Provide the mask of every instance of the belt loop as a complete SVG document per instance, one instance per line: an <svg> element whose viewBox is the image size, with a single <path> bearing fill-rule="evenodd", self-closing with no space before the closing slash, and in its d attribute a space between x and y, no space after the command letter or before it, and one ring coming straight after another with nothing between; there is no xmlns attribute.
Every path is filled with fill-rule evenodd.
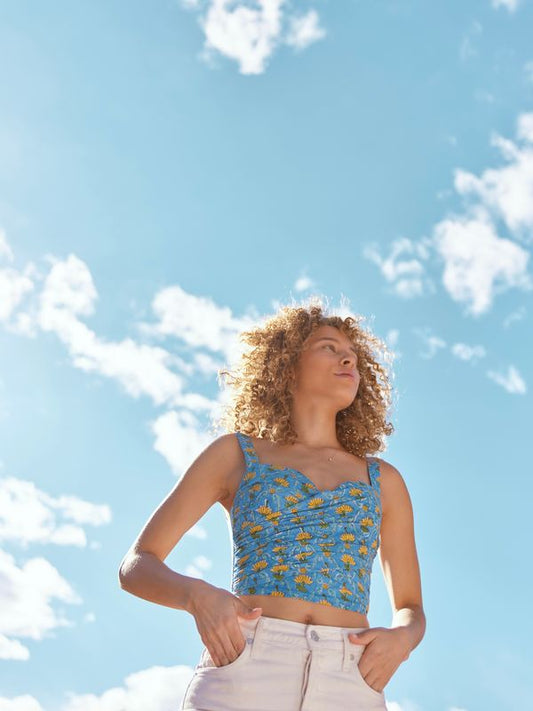
<svg viewBox="0 0 533 711"><path fill-rule="evenodd" d="M262 629L265 623L265 618L261 615L257 620L253 634L252 640L250 644L250 657L254 658L259 648L259 644L261 643L262 639Z"/></svg>
<svg viewBox="0 0 533 711"><path fill-rule="evenodd" d="M342 630L343 644L343 650L342 671L345 672L350 670L351 666L350 656L351 652L350 645L351 644L348 637L349 632L345 630Z"/></svg>

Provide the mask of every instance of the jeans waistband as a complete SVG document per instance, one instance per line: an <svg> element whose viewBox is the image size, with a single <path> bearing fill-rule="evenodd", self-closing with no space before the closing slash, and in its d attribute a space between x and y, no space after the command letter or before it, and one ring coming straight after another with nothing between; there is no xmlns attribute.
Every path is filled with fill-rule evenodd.
<svg viewBox="0 0 533 711"><path fill-rule="evenodd" d="M245 632L252 638L259 633L261 638L265 641L282 642L289 645L301 648L313 646L328 649L342 649L346 644L348 633L357 632L369 629L365 627L348 627L321 625L304 623L280 618L273 618L262 615L253 619L239 617L239 623Z"/></svg>

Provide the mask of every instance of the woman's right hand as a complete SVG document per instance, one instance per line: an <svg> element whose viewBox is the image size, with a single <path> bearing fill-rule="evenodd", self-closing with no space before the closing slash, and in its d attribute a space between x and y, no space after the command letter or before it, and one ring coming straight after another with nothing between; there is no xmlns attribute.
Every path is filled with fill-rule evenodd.
<svg viewBox="0 0 533 711"><path fill-rule="evenodd" d="M199 589L195 594L189 611L193 615L201 639L217 667L227 665L236 659L244 650L246 644L237 617L252 619L261 615L262 611L260 607L252 609L229 591L208 584Z"/></svg>

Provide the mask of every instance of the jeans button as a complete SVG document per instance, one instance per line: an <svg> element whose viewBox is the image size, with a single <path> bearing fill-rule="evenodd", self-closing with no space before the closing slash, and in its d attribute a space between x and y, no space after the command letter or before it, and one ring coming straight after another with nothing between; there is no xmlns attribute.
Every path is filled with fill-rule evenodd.
<svg viewBox="0 0 533 711"><path fill-rule="evenodd" d="M314 641L315 639L315 641L319 639L319 637L316 631L314 630L311 631L311 636Z"/></svg>

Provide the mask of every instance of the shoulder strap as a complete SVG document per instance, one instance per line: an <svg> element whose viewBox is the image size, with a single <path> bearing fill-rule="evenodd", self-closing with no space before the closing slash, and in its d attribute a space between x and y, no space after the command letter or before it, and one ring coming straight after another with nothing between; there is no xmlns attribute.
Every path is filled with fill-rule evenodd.
<svg viewBox="0 0 533 711"><path fill-rule="evenodd" d="M379 460L373 457L368 457L368 467L370 479L372 486L380 493L380 486L381 476Z"/></svg>
<svg viewBox="0 0 533 711"><path fill-rule="evenodd" d="M237 431L236 434L244 455L246 464L246 469L249 470L259 463L259 459L258 458L252 441L250 437L243 433Z"/></svg>

